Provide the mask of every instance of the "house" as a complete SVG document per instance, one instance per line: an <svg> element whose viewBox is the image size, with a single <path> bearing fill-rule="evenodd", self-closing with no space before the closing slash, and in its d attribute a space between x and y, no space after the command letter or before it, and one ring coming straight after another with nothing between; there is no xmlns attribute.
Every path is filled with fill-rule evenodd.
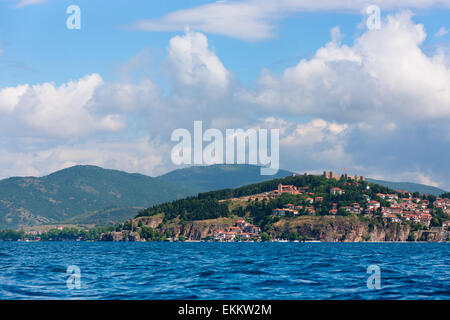
<svg viewBox="0 0 450 320"><path fill-rule="evenodd" d="M343 194L343 190L339 188L331 188L330 190L330 194L333 195L341 195Z"/></svg>
<svg viewBox="0 0 450 320"><path fill-rule="evenodd" d="M279 194L279 195L283 193L294 194L301 194L300 190L295 186L293 185L285 185L279 184L278 186L278 190L277 194Z"/></svg>
<svg viewBox="0 0 450 320"><path fill-rule="evenodd" d="M429 226L431 221L432 217L429 213L423 213L419 215L419 217L420 223L426 226Z"/></svg>
<svg viewBox="0 0 450 320"><path fill-rule="evenodd" d="M237 227L230 227L229 230L230 231L235 233L238 234L242 232L242 229L241 228L236 226Z"/></svg>
<svg viewBox="0 0 450 320"><path fill-rule="evenodd" d="M338 210L336 209L331 209L329 212L330 215L336 215L338 212Z"/></svg>
<svg viewBox="0 0 450 320"><path fill-rule="evenodd" d="M368 208L371 209L375 209L375 210L379 208L380 208L380 202L372 200L373 201L369 201Z"/></svg>
<svg viewBox="0 0 450 320"><path fill-rule="evenodd" d="M225 239L223 240L228 241L233 241L235 239L236 235L236 233L231 231L227 232L225 232Z"/></svg>
<svg viewBox="0 0 450 320"><path fill-rule="evenodd" d="M244 230L245 233L254 234L259 234L261 231L262 230L258 227L251 224L250 224L246 226Z"/></svg>
<svg viewBox="0 0 450 320"><path fill-rule="evenodd" d="M282 208L284 209L278 208L277 208L273 210L272 214L275 216L296 215L298 215L298 211L293 209L287 208Z"/></svg>
<svg viewBox="0 0 450 320"><path fill-rule="evenodd" d="M249 224L244 220L238 220L236 223L237 227L238 227L242 229L247 225Z"/></svg>
<svg viewBox="0 0 450 320"><path fill-rule="evenodd" d="M223 230L215 230L213 234L213 236L214 240L218 241L222 241L225 240L225 231Z"/></svg>
<svg viewBox="0 0 450 320"><path fill-rule="evenodd" d="M399 223L401 222L401 219L396 215L393 214L389 215L383 218L385 219L392 222Z"/></svg>
<svg viewBox="0 0 450 320"><path fill-rule="evenodd" d="M277 208L273 210L272 214L275 216L284 216L285 214L285 209L284 209Z"/></svg>

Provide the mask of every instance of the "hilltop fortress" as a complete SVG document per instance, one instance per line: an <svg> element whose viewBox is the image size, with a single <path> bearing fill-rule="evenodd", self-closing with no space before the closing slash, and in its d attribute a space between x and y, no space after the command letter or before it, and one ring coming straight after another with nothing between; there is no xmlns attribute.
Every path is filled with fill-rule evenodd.
<svg viewBox="0 0 450 320"><path fill-rule="evenodd" d="M334 179L338 180L342 177L346 178L344 179L349 179L357 181L365 181L365 176L359 176L355 174L353 176L346 173L344 174L336 174L332 171L326 172L328 171L324 171L322 175L323 176L329 179Z"/></svg>
<svg viewBox="0 0 450 320"><path fill-rule="evenodd" d="M332 171L324 171L322 175L320 176L322 176L328 179L334 179L338 180L342 178L348 179L356 181L361 181L359 182L365 181L365 176L359 176L355 174L356 175L350 175L346 173L342 174L336 174ZM314 174L304 173L304 175L308 175L319 176L321 175L319 174ZM297 174L293 174L293 176L299 175Z"/></svg>

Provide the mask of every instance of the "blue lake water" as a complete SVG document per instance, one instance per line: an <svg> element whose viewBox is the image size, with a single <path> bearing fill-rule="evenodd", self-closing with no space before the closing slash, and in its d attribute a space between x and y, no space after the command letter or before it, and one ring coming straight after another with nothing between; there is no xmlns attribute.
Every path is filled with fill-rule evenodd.
<svg viewBox="0 0 450 320"><path fill-rule="evenodd" d="M23 243L17 242L0 242L0 299L450 299L450 244L446 243L188 243L52 242ZM381 289L369 289L367 285L368 274L366 269L370 265L379 265ZM80 283L81 289L69 289L66 282L68 278L67 269L71 264L80 267L80 281L74 280L71 284Z"/></svg>

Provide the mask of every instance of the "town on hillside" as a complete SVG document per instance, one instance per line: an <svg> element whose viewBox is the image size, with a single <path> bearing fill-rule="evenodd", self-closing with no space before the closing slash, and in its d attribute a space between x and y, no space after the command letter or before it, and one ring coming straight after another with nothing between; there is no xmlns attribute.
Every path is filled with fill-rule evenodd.
<svg viewBox="0 0 450 320"><path fill-rule="evenodd" d="M254 241L260 241L260 236L261 228L256 226L241 219L237 221L235 225L225 230L220 229L214 231L213 238L216 241L238 241L236 240L247 241L251 240Z"/></svg>
<svg viewBox="0 0 450 320"><path fill-rule="evenodd" d="M389 206L382 206L380 202L372 199L366 194L364 196L366 200L366 206L362 207L360 203L353 203L348 206L340 206L335 202L332 203L332 209L328 210L330 215L337 215L340 209L346 212L356 214L364 214L371 218L379 211L385 220L398 223L404 221L409 221L422 224L428 227L432 218L430 206L430 201L419 197L415 197L408 191L399 190L394 194L390 194L376 193L377 197L386 200ZM273 216L297 216L303 210L312 215L316 214L314 205L319 206L323 202L324 198L320 196L316 196L311 192L307 192L307 188L298 188L292 185L284 185L280 184L277 190L272 191L272 195L280 195L284 193L295 195L308 195L303 200L303 205L286 204L281 208L277 208L273 210ZM450 216L450 198L443 199L438 197L433 203L433 208L441 208L444 213ZM344 190L337 188L330 188L330 195L335 196L344 194Z"/></svg>
<svg viewBox="0 0 450 320"><path fill-rule="evenodd" d="M279 241L288 239L312 241L325 238L328 231L324 229L321 237L313 232L314 227L309 231L296 227L304 220L310 225L321 220L344 221L356 221L344 217L355 217L357 221L363 221L368 229L362 239L369 239L370 230L408 230L401 240L418 241L448 241L450 237L450 196L444 194L440 197L401 190L392 190L383 186L366 182L363 176L342 174L337 176L332 171L317 175L307 174L295 175L234 189L217 190L192 197L162 204L144 210L135 218L118 225L80 230L59 226L45 232L27 231L20 233L4 232L0 236L3 239L56 240L64 239L83 240L127 241L172 241L199 240L224 242L239 241ZM203 221L204 229L200 228L196 221ZM343 239L346 235L341 235L331 239ZM289 230L290 222L295 226ZM146 220L159 222L150 223ZM393 236L389 239L399 239Z"/></svg>

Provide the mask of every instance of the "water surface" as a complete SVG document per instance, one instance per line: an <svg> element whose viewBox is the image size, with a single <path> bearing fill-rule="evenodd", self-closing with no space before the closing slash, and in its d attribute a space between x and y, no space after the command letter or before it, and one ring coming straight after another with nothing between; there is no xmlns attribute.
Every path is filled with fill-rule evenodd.
<svg viewBox="0 0 450 320"><path fill-rule="evenodd" d="M450 299L450 244L446 243L233 243L83 242L0 242L0 299ZM381 272L381 289L367 289L368 265L379 265ZM81 271L81 289L70 290L66 283L69 276L66 272L69 265L77 265Z"/></svg>

